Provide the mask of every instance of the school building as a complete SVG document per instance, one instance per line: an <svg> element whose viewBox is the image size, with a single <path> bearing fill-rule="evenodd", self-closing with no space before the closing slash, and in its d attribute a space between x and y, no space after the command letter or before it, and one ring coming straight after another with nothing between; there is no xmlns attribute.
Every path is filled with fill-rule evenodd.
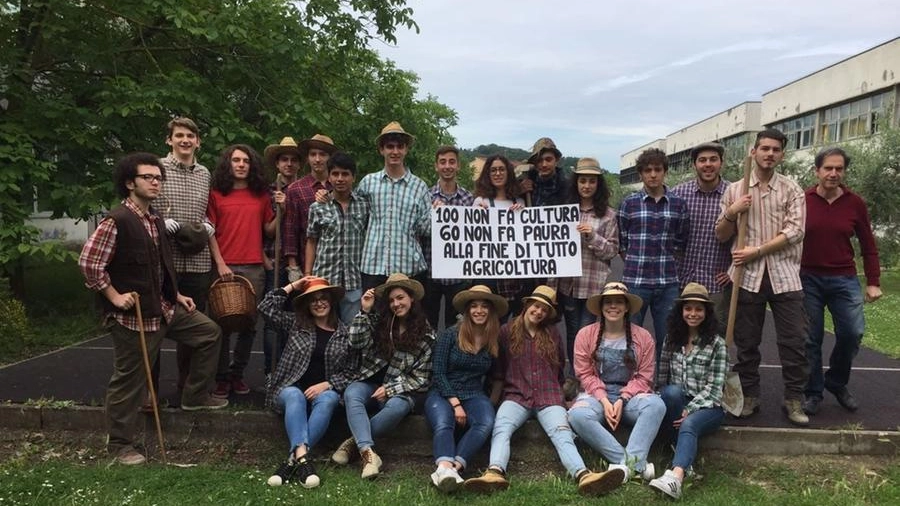
<svg viewBox="0 0 900 506"><path fill-rule="evenodd" d="M639 183L635 162L641 152L653 146L666 151L671 171L690 170L690 149L700 143L714 141L722 143L726 149L726 159L735 160L743 158L751 147L758 131L770 127L783 131L788 137L787 149L791 156L810 156L820 147L866 138L877 133L882 118L889 117L892 125L897 125L900 108L900 36L889 41L762 94L761 101L742 103L624 154L620 158L620 181L624 186Z"/></svg>

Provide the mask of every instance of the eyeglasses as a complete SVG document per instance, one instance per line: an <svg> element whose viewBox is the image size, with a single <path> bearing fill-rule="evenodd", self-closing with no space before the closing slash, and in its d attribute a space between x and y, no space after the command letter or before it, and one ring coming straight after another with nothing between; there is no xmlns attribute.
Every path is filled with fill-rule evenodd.
<svg viewBox="0 0 900 506"><path fill-rule="evenodd" d="M505 174L507 170L506 167L490 167L490 174Z"/></svg>
<svg viewBox="0 0 900 506"><path fill-rule="evenodd" d="M328 297L321 296L317 297L315 297L311 300L310 304L312 305L319 304L330 304L330 299L329 301Z"/></svg>
<svg viewBox="0 0 900 506"><path fill-rule="evenodd" d="M147 174L138 174L135 178L140 178L149 183L154 182L162 184L164 180L163 176L159 175Z"/></svg>

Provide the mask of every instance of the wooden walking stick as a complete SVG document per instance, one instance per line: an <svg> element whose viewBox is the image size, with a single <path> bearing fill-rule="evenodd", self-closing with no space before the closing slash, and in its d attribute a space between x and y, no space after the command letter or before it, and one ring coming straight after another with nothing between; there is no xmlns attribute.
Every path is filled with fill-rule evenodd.
<svg viewBox="0 0 900 506"><path fill-rule="evenodd" d="M281 245L281 225L283 210L283 205L276 204L276 218L274 244L274 278L273 289L280 288L280 267ZM272 361L270 373L274 374L278 361L280 338L276 331L275 340L272 351ZM281 173L277 173L275 182L276 186L276 191L281 192L283 181Z"/></svg>
<svg viewBox="0 0 900 506"><path fill-rule="evenodd" d="M743 263L734 267L733 283L728 316L726 332L726 345L730 347L733 343L734 331L736 319L736 314L739 292L743 277L745 267ZM748 212L738 214L737 218L737 236L734 250L739 250L745 247L748 224ZM740 195L742 196L747 194L749 190L749 185L752 166L752 158L749 154L744 161L744 175Z"/></svg>
<svg viewBox="0 0 900 506"><path fill-rule="evenodd" d="M150 394L152 407L161 455L162 461L166 465L167 459L163 434L160 420L159 411L156 393L153 383L149 355L146 342L144 326L140 303L140 295L136 292L132 292L135 304L139 333L140 343L147 385Z"/></svg>

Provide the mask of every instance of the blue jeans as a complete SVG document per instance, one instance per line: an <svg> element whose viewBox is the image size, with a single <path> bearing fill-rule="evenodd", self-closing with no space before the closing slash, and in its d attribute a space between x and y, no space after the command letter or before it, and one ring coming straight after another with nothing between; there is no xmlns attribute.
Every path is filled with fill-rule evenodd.
<svg viewBox="0 0 900 506"><path fill-rule="evenodd" d="M810 369L809 379L805 389L805 396L822 399L823 388L836 389L844 387L848 384L853 360L858 352L865 328L863 309L863 295L857 276L821 276L802 274L801 279L804 291L804 305L809 321L809 330L805 344L806 354ZM823 376L822 365L822 345L824 334L824 310L826 306L830 312L834 323L835 345L830 357L828 370Z"/></svg>
<svg viewBox="0 0 900 506"><path fill-rule="evenodd" d="M433 434L433 452L436 464L443 461L452 462L458 462L465 468L469 459L482 447L489 437L495 420L495 412L489 398L485 395L479 395L460 402L466 414L466 429L459 441L455 442L455 432L457 427L453 409L447 399L435 390L431 390L427 397L425 407L425 415L431 427Z"/></svg>
<svg viewBox="0 0 900 506"><path fill-rule="evenodd" d="M362 290L360 288L359 289L346 291L344 296L340 302L339 307L339 315L342 322L349 326L356 314L360 311Z"/></svg>
<svg viewBox="0 0 900 506"><path fill-rule="evenodd" d="M663 285L652 287L630 286L630 292L641 297L643 304L639 312L631 316L631 322L643 327L646 313L652 307L653 334L655 339L656 347L656 363L658 364L661 355L662 347L667 331L667 320L676 299L679 295L679 287L677 283Z"/></svg>
<svg viewBox="0 0 900 506"><path fill-rule="evenodd" d="M577 433L595 450L599 452L612 464L632 464L636 472L642 472L646 466L648 454L667 409L662 399L657 394L638 394L625 403L620 423L631 425L632 430L625 448L621 445L605 426L604 408L601 402L588 394L580 394L568 412L569 421ZM607 398L614 403L619 397L611 395Z"/></svg>
<svg viewBox="0 0 900 506"><path fill-rule="evenodd" d="M284 422L289 441L292 449L299 445L305 445L309 450L320 441L328 428L332 415L340 400L340 395L333 390L327 390L321 393L311 401L307 400L302 390L294 386L289 386L282 389L277 396L277 402L284 410Z"/></svg>
<svg viewBox="0 0 900 506"><path fill-rule="evenodd" d="M359 449L363 450L374 446L374 437L382 436L398 425L400 421L413 410L413 399L404 395L390 397L383 403L371 398L372 394L381 386L373 383L361 382L353 382L347 388L344 393L345 408L349 427ZM368 405L378 410L376 414L369 418L367 409Z"/></svg>
<svg viewBox="0 0 900 506"><path fill-rule="evenodd" d="M586 299L573 298L565 295L560 295L559 297L563 312L566 330L566 342L567 358L566 377L575 377L573 368L574 354L574 346L576 335L580 329L596 321L597 317L588 311L586 307Z"/></svg>
<svg viewBox="0 0 900 506"><path fill-rule="evenodd" d="M663 432L671 440L677 431L677 439L673 461L673 467L689 468L694 460L697 452L699 437L715 432L719 427L724 418L724 411L721 407L707 408L702 408L689 414L682 422L680 428L676 430L672 425L674 421L681 417L684 407L691 399L687 397L681 385L665 385L659 393L666 406L666 415L663 422Z"/></svg>
<svg viewBox="0 0 900 506"><path fill-rule="evenodd" d="M539 410L526 408L513 401L503 401L498 409L493 430L490 453L490 466L506 471L510 455L510 440L513 433L529 419L534 414L554 446L563 465L573 478L586 467L575 445L573 432L566 418L565 408L561 406L549 406Z"/></svg>

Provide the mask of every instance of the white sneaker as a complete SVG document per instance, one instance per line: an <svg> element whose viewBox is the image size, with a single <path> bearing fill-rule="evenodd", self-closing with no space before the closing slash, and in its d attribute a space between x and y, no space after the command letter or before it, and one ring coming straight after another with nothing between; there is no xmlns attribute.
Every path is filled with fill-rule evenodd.
<svg viewBox="0 0 900 506"><path fill-rule="evenodd" d="M435 472L431 474L432 483L443 493L449 493L454 492L463 481L455 469L441 466L438 466Z"/></svg>
<svg viewBox="0 0 900 506"><path fill-rule="evenodd" d="M682 483L677 478L672 470L666 470L664 474L660 477L650 481L649 486L675 499L681 499Z"/></svg>
<svg viewBox="0 0 900 506"><path fill-rule="evenodd" d="M653 463L648 462L645 467L644 471L641 474L642 479L645 481L650 481L656 478L655 467Z"/></svg>
<svg viewBox="0 0 900 506"><path fill-rule="evenodd" d="M628 482L631 476L631 470L627 465L623 464L611 464L608 466L608 470L621 469L624 474L623 484Z"/></svg>

